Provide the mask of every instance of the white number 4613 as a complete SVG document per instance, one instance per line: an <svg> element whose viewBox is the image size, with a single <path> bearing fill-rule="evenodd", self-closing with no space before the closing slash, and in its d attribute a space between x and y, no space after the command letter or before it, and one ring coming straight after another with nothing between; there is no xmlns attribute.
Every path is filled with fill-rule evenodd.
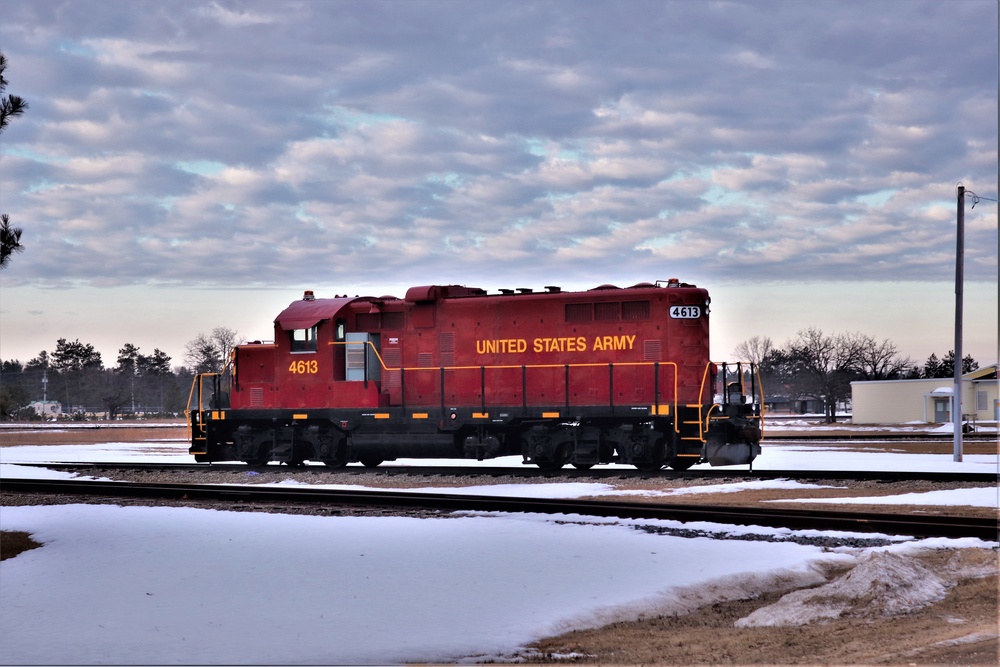
<svg viewBox="0 0 1000 667"><path fill-rule="evenodd" d="M699 318L701 315L701 306L682 305L684 306L674 306L670 308L670 317L680 319L690 319Z"/></svg>

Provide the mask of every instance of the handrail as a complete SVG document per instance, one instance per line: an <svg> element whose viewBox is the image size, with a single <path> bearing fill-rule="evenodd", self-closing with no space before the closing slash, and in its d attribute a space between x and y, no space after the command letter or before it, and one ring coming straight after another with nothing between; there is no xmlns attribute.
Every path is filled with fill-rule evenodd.
<svg viewBox="0 0 1000 667"><path fill-rule="evenodd" d="M204 419L199 418L201 414L207 411L204 409L203 386L205 378L220 376L221 374L217 372L198 373L194 376L188 398L187 405L184 411L186 421L191 429L188 440L193 439L195 435L194 426L191 421L192 405L192 400L195 395L196 386L197 388L197 409L196 411L199 415L198 423L199 433L203 435L207 433L207 428Z"/></svg>
<svg viewBox="0 0 1000 667"><path fill-rule="evenodd" d="M722 407L719 403L713 403L705 415L703 432L699 435L704 442L704 435L709 429L711 418L712 413L717 409L721 410Z"/></svg>
<svg viewBox="0 0 1000 667"><path fill-rule="evenodd" d="M758 426L761 433L761 438L764 438L764 417L766 413L766 403L764 399L764 390L762 381L760 375L760 368L759 365L754 369L757 377L757 383L760 395L760 415L752 417L760 421L759 422Z"/></svg>
<svg viewBox="0 0 1000 667"><path fill-rule="evenodd" d="M591 368L646 367L669 366L673 368L673 401L666 404L672 405L674 414L676 414L678 402L679 379L678 366L676 362L665 361L617 362L601 362L534 364L496 364L449 366L421 366L415 367L405 366L393 367L387 366L378 349L372 341L331 341L328 345L359 346L363 345L371 347L383 371L399 371L403 373L408 373L420 371L428 371L441 372L446 371L505 370L520 369L523 373L531 369ZM659 398L659 386L654 389L653 405L660 405Z"/></svg>
<svg viewBox="0 0 1000 667"><path fill-rule="evenodd" d="M441 369L448 370L474 370L482 368L493 369L540 368L562 368L568 365L573 368L582 367L606 367L611 364L615 366L652 366L656 364L678 366L675 362L662 361L656 362L647 361L637 362L605 362L537 364L485 365L414 367L391 367L387 366L372 341L336 341L328 344L333 345L367 345L372 347L380 363L383 370L392 371L397 370L410 371L433 370L437 371Z"/></svg>

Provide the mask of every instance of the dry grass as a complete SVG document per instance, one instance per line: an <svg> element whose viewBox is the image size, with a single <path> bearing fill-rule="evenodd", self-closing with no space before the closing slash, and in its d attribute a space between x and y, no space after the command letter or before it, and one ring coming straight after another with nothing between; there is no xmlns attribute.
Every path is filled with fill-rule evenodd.
<svg viewBox="0 0 1000 667"><path fill-rule="evenodd" d="M41 547L42 545L31 538L30 534L26 532L16 531L2 531L0 534L0 560L5 560L16 556L28 550Z"/></svg>
<svg viewBox="0 0 1000 667"><path fill-rule="evenodd" d="M104 424L96 424L83 426L70 424L61 428L57 425L35 426L26 425L23 429L10 427L0 430L0 446L22 446L27 445L36 446L78 444L95 444L113 442L154 442L168 440L186 439L188 435L188 427L181 421L175 426L151 427L132 426L120 427Z"/></svg>

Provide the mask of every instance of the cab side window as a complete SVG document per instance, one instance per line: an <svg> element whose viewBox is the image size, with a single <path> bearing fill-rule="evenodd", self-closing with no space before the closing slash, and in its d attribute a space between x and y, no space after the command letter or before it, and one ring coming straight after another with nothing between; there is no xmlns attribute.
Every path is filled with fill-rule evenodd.
<svg viewBox="0 0 1000 667"><path fill-rule="evenodd" d="M317 349L317 325L307 329L296 329L291 332L291 352L315 352Z"/></svg>

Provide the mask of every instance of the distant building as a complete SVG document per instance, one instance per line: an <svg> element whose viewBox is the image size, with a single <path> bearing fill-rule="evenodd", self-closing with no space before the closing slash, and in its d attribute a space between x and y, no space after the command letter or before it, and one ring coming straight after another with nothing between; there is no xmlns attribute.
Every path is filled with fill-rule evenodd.
<svg viewBox="0 0 1000 667"><path fill-rule="evenodd" d="M54 401L34 401L29 404L29 407L34 410L37 414L43 418L56 417L62 415L62 407L60 402Z"/></svg>
<svg viewBox="0 0 1000 667"><path fill-rule="evenodd" d="M788 414L823 414L825 409L824 403L822 399L809 395L800 396L794 401L787 397L779 395L765 395L764 404L767 412L777 414L781 413Z"/></svg>
<svg viewBox="0 0 1000 667"><path fill-rule="evenodd" d="M852 382L853 424L925 422L930 423L952 423L954 381L949 378L872 381ZM965 374L962 380L962 421L1000 421L1000 390L998 386L997 365L990 366Z"/></svg>

